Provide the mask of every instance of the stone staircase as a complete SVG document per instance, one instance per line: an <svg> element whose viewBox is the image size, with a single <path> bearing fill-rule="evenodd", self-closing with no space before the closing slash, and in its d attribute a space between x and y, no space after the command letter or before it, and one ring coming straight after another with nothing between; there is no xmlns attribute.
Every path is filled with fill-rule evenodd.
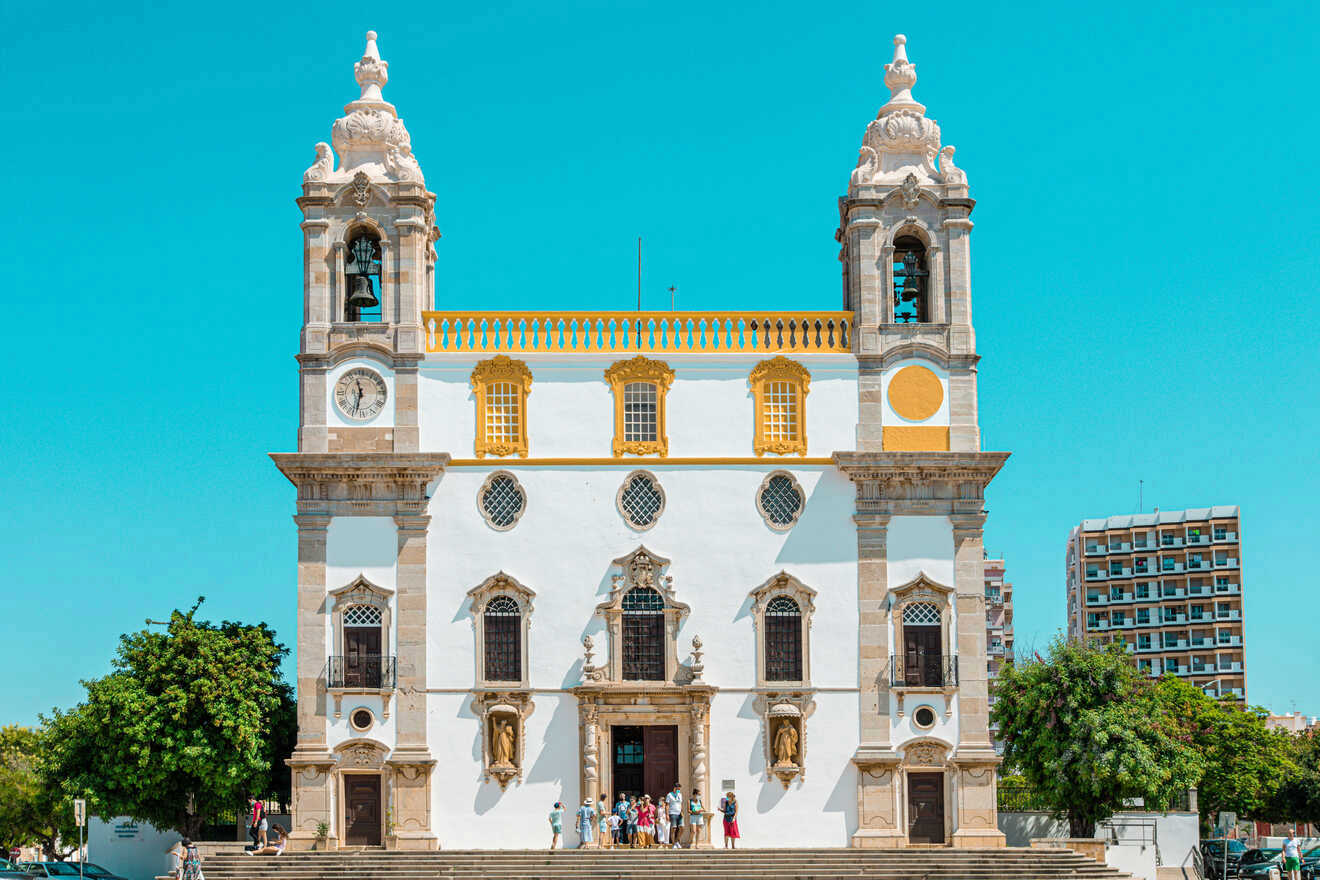
<svg viewBox="0 0 1320 880"><path fill-rule="evenodd" d="M1130 880L1129 876L1068 850L1016 849L948 849L864 850L839 848L835 849L640 850L507 850L403 852L368 849L355 851L287 853L281 856L215 855L202 864L206 880L478 880L708 880L835 880L852 877L861 880Z"/></svg>

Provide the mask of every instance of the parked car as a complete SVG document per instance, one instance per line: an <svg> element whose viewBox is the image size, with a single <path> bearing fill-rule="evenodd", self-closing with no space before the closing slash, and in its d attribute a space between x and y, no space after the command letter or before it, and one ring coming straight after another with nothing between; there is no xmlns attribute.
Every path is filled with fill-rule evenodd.
<svg viewBox="0 0 1320 880"><path fill-rule="evenodd" d="M1238 876L1238 870L1242 855L1246 852L1247 848L1242 841L1234 839L1209 839L1201 841L1200 850L1204 876L1209 880L1224 880ZM1225 859L1225 847L1228 853Z"/></svg>
<svg viewBox="0 0 1320 880"><path fill-rule="evenodd" d="M1252 880L1280 880L1282 873L1281 849L1271 848L1247 849L1242 855L1239 862L1238 873L1239 878L1252 878Z"/></svg>
<svg viewBox="0 0 1320 880"><path fill-rule="evenodd" d="M23 869L18 865L4 858L0 858L0 880L31 880L35 875Z"/></svg>
<svg viewBox="0 0 1320 880"><path fill-rule="evenodd" d="M125 880L127 879L114 874L103 867L93 863L83 863L83 873L84 877L94 878L94 880Z"/></svg>
<svg viewBox="0 0 1320 880"><path fill-rule="evenodd" d="M23 869L38 878L62 878L66 880L80 876L79 862L44 861L42 862L28 862L22 863Z"/></svg>
<svg viewBox="0 0 1320 880"><path fill-rule="evenodd" d="M1302 864L1301 873L1303 880L1320 880L1320 846L1316 846L1302 853Z"/></svg>

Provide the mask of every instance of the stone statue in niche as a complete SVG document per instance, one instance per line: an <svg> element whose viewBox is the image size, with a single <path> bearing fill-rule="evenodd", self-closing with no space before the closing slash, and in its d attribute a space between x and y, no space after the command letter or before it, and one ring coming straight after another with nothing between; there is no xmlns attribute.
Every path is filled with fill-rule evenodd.
<svg viewBox="0 0 1320 880"><path fill-rule="evenodd" d="M797 766L798 744L799 736L794 723L789 719L784 719L779 722L774 738L773 750L776 760L775 767Z"/></svg>
<svg viewBox="0 0 1320 880"><path fill-rule="evenodd" d="M491 737L491 752L493 760L493 768L512 768L516 733L511 722L497 716L493 722Z"/></svg>

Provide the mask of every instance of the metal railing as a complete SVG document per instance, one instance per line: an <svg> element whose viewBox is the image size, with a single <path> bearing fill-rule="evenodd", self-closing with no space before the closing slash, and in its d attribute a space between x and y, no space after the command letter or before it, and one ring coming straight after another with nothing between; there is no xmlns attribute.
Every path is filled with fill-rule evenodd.
<svg viewBox="0 0 1320 880"><path fill-rule="evenodd" d="M427 352L669 352L756 352L850 353L853 312L787 312L750 310L733 312L679 312L491 311L453 312L425 311L422 317Z"/></svg>
<svg viewBox="0 0 1320 880"><path fill-rule="evenodd" d="M929 657L914 665L908 665L902 656L890 655L891 687L953 687L958 685L958 656L941 656Z"/></svg>
<svg viewBox="0 0 1320 880"><path fill-rule="evenodd" d="M332 656L328 658L328 688L393 689L396 684L396 657L382 655Z"/></svg>

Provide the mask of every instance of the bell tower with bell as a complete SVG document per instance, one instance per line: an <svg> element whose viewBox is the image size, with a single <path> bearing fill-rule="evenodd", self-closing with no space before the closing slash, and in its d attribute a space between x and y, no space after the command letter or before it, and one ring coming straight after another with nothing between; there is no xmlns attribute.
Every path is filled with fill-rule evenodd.
<svg viewBox="0 0 1320 880"><path fill-rule="evenodd" d="M345 115L332 124L331 144L317 143L315 161L304 174L300 206L304 219L304 318L299 357L301 368L301 412L298 449L303 452L368 451L418 451L417 366L423 355L422 311L432 306L434 285L435 195L427 191L421 167L412 152L409 134L393 105L383 99L382 90L388 80L388 63L380 58L375 31L368 31L363 57L353 65L361 96L344 107ZM387 398L372 419L357 423L359 408L332 411L334 366L350 354L378 361L388 374L383 393ZM360 399L366 392L353 385L346 399Z"/></svg>

